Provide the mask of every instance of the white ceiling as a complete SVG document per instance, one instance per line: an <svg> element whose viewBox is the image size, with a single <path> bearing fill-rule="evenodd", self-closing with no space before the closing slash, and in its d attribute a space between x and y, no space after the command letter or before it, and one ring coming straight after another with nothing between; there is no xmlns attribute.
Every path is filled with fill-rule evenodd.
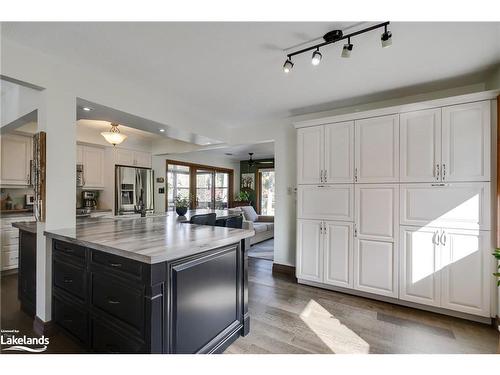
<svg viewBox="0 0 500 375"><path fill-rule="evenodd" d="M219 157L226 158L231 160L238 161L249 159L249 153L252 152L254 153L253 158L255 160L269 158L274 158L274 142L266 142L264 143L251 144L239 145L234 145L227 147L215 148L213 149L196 151L197 154L206 156L207 158L214 157Z"/></svg>
<svg viewBox="0 0 500 375"><path fill-rule="evenodd" d="M323 50L323 62L317 67L311 66L309 54L297 57L292 74L286 75L281 71L285 56L283 49L314 39L335 28L345 28L359 23L312 22L254 23L49 23L4 23L2 36L57 56L75 64L90 66L160 87L189 104L199 118L209 118L224 126L231 127L246 126L309 111L320 106L331 106L348 99L409 87L440 80L445 85L453 84L445 81L455 77L465 77L461 83L474 73L481 72L500 62L500 23L394 23L389 27L393 33L393 47L385 49L380 48L380 31L375 31L353 39L354 47L351 59L340 59L341 44L328 46ZM483 79L477 75L468 80Z"/></svg>

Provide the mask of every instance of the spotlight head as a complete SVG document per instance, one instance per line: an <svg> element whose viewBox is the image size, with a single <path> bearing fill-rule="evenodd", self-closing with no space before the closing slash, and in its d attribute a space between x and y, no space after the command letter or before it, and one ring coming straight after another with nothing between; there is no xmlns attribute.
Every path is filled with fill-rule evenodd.
<svg viewBox="0 0 500 375"><path fill-rule="evenodd" d="M341 55L341 57L345 58L349 58L351 54L351 52L353 48L353 44L349 43L345 44L344 44Z"/></svg>
<svg viewBox="0 0 500 375"><path fill-rule="evenodd" d="M385 29L384 33L381 36L381 44L383 48L384 48L388 47L392 45L392 33L386 29Z"/></svg>
<svg viewBox="0 0 500 375"><path fill-rule="evenodd" d="M283 66L283 69L284 73L289 73L293 67L294 65L290 58L289 59L288 57Z"/></svg>
<svg viewBox="0 0 500 375"><path fill-rule="evenodd" d="M312 65L316 66L320 64L322 58L322 54L318 51L320 50L318 48L317 50L313 52L312 56L312 60L311 61Z"/></svg>

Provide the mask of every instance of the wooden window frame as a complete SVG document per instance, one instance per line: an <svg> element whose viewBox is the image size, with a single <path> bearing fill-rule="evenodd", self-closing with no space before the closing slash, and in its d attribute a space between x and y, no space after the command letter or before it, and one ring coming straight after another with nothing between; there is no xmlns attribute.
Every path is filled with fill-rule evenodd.
<svg viewBox="0 0 500 375"><path fill-rule="evenodd" d="M165 187L165 209L168 210L168 165L177 165L182 166L189 167L190 183L189 189L189 193L190 197L195 196L196 198L196 169L210 170L212 172L214 181L212 188L213 197L215 197L215 173L226 173L229 175L228 180L228 208L230 207L234 197L234 170L232 169L208 165L199 164L168 159L167 158L165 166L166 170ZM195 209L196 207L194 201L190 201L190 209Z"/></svg>

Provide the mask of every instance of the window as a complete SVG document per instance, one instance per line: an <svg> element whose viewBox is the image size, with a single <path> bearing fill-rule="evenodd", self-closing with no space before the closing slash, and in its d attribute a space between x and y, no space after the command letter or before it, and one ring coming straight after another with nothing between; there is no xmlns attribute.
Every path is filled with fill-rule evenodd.
<svg viewBox="0 0 500 375"><path fill-rule="evenodd" d="M179 196L185 198L189 198L190 194L190 168L187 166L172 164L168 164L167 177L167 201L168 203L167 210L175 210L174 199Z"/></svg>
<svg viewBox="0 0 500 375"><path fill-rule="evenodd" d="M274 169L259 169L260 179L260 204L261 214L267 216L274 216L275 212L275 173Z"/></svg>
<svg viewBox="0 0 500 375"><path fill-rule="evenodd" d="M195 198L191 203L191 208L227 209L232 199L233 170L221 168L167 160L167 210L175 210L174 198L178 196Z"/></svg>

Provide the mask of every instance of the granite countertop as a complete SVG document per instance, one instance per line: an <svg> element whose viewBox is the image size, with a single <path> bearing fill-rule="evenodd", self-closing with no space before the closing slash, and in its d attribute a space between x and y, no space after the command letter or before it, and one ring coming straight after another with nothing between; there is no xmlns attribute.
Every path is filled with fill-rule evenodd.
<svg viewBox="0 0 500 375"><path fill-rule="evenodd" d="M197 225L185 223L186 218L179 217L174 213L167 213L162 215L139 218L88 218L77 222L76 228L44 231L44 234L48 237L68 242L150 264L173 260L235 243L254 235L254 230ZM15 223L19 227L23 223Z"/></svg>
<svg viewBox="0 0 500 375"><path fill-rule="evenodd" d="M35 221L23 221L19 222L16 222L12 223L12 226L21 230L31 233L36 234L37 232L37 222Z"/></svg>

